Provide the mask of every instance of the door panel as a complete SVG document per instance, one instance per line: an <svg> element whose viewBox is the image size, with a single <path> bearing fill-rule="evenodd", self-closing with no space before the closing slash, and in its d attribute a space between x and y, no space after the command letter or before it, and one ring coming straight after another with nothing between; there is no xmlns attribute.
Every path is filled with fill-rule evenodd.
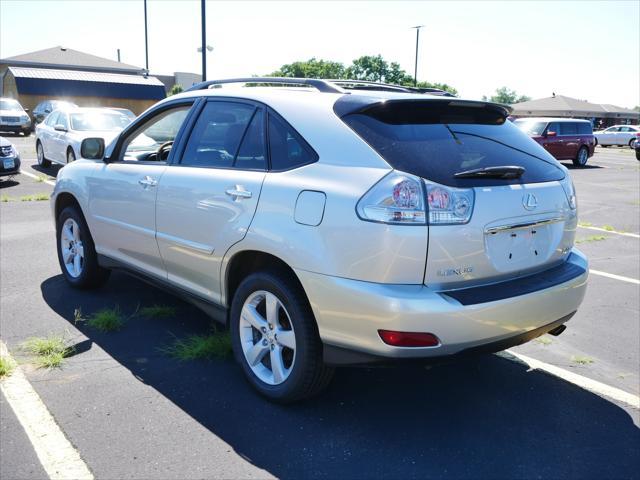
<svg viewBox="0 0 640 480"><path fill-rule="evenodd" d="M221 260L228 248L245 236L256 209L265 172L174 166L169 166L158 187L157 214L157 238L159 249L168 273L168 279L193 292L216 302L220 302L220 283L219 272ZM231 196L234 190L249 192L243 196Z"/></svg>
<svg viewBox="0 0 640 480"><path fill-rule="evenodd" d="M153 181L158 182L167 167L162 164L109 163L96 170L95 175L91 180L89 209L92 222L92 232L98 253L104 254L162 278L166 278L166 272L162 263L155 238L155 206L157 187L153 185Z"/></svg>

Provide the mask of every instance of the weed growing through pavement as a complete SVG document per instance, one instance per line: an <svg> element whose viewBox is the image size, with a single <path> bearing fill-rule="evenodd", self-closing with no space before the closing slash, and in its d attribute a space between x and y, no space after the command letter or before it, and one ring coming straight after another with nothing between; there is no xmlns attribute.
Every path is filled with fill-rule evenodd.
<svg viewBox="0 0 640 480"><path fill-rule="evenodd" d="M37 193L39 194L21 196L19 200L23 202L32 201L44 201L49 200L50 197L49 194L43 193Z"/></svg>
<svg viewBox="0 0 640 480"><path fill-rule="evenodd" d="M0 196L0 201L4 203L9 202L14 200L13 198L3 194L3 195Z"/></svg>
<svg viewBox="0 0 640 480"><path fill-rule="evenodd" d="M616 231L616 230L613 226L609 225L604 225L602 228L607 231L614 232L612 231Z"/></svg>
<svg viewBox="0 0 640 480"><path fill-rule="evenodd" d="M149 318L166 318L171 317L175 315L176 311L175 307L164 305L152 305L154 306L145 307L140 310L140 315Z"/></svg>
<svg viewBox="0 0 640 480"><path fill-rule="evenodd" d="M139 305L132 314L127 317L123 315L118 305L112 308L104 308L100 310L88 317L84 316L80 307L75 309L74 314L74 323L86 322L91 327L106 333L118 331L122 329L127 321L137 315L139 307Z"/></svg>
<svg viewBox="0 0 640 480"><path fill-rule="evenodd" d="M35 180L36 182L41 183L42 183L49 179L48 178L47 176L43 175L39 174Z"/></svg>
<svg viewBox="0 0 640 480"><path fill-rule="evenodd" d="M6 377L10 376L13 371L15 367L15 365L12 360L8 357L4 356L0 356L0 378Z"/></svg>
<svg viewBox="0 0 640 480"><path fill-rule="evenodd" d="M578 225L584 227L589 227L593 225L591 222L578 222Z"/></svg>
<svg viewBox="0 0 640 480"><path fill-rule="evenodd" d="M549 338L547 336L543 336L535 339L536 341L537 342L545 346L547 346L553 343L553 341Z"/></svg>
<svg viewBox="0 0 640 480"><path fill-rule="evenodd" d="M585 238L579 239L575 242L578 244L591 242L602 241L609 238L603 235L594 235Z"/></svg>
<svg viewBox="0 0 640 480"><path fill-rule="evenodd" d="M174 358L183 361L203 359L224 358L229 356L232 352L230 332L226 331L218 331L214 329L212 333L205 335L190 335L181 339L177 337L172 345L166 347L160 348L161 352Z"/></svg>
<svg viewBox="0 0 640 480"><path fill-rule="evenodd" d="M60 335L51 335L47 337L33 337L21 344L21 349L26 352L32 354L34 363L40 368L47 368L49 369L61 367L64 359L72 354L74 349L68 346L64 336Z"/></svg>
<svg viewBox="0 0 640 480"><path fill-rule="evenodd" d="M571 360L575 363L581 365L587 365L593 363L594 361L592 358L584 356L572 356Z"/></svg>

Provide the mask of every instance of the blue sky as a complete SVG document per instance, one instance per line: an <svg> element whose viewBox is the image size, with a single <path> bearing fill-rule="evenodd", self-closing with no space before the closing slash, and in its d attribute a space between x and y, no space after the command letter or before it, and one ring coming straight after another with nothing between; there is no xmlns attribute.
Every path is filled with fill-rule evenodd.
<svg viewBox="0 0 640 480"><path fill-rule="evenodd" d="M418 79L452 84L464 97L479 98L504 85L535 98L549 96L553 92L599 103L610 103L630 107L640 104L640 1L621 1L407 2L277 2L265 1L207 2L207 40L215 49L208 56L208 78L217 78L269 73L285 63L312 57L341 61L347 64L360 55L381 53L387 60L399 62L408 72L413 72L415 33L410 27L419 24L427 25L421 34ZM0 5L0 58L59 45L115 59L117 47L121 49L123 62L144 66L143 0L99 1L67 1L1 0ZM200 1L148 0L150 70L154 73L170 73L176 71L200 71L200 58L196 50L200 43Z"/></svg>

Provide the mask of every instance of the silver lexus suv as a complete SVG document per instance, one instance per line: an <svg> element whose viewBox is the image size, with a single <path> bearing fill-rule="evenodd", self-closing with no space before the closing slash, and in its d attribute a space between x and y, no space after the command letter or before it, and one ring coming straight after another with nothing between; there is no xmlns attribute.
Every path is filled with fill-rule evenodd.
<svg viewBox="0 0 640 480"><path fill-rule="evenodd" d="M79 288L97 287L107 280L110 269L123 269L166 287L205 310L230 328L235 356L251 385L271 400L288 403L314 395L329 383L335 366L406 360L424 361L502 350L547 333L560 334L586 294L588 267L586 257L574 248L577 213L576 195L567 169L507 119L510 107L378 84L301 79L254 78L206 82L156 104L127 127L108 147L97 137L83 140L80 159L60 170L52 201L60 266L69 284Z"/></svg>

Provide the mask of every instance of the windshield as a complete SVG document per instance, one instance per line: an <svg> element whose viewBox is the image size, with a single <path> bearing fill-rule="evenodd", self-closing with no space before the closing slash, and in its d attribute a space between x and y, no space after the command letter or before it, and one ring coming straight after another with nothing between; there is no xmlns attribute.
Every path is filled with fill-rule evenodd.
<svg viewBox="0 0 640 480"><path fill-rule="evenodd" d="M73 113L70 115L71 119L71 126L73 130L82 131L117 131L121 130L131 122L125 115L114 113L90 112L92 113Z"/></svg>
<svg viewBox="0 0 640 480"><path fill-rule="evenodd" d="M69 102L63 101L52 101L51 103L54 110L60 109L64 109L77 108L77 105L74 104Z"/></svg>
<svg viewBox="0 0 640 480"><path fill-rule="evenodd" d="M538 136L542 135L547 125L547 122L540 121L522 120L515 120L515 125L528 135L533 136Z"/></svg>
<svg viewBox="0 0 640 480"><path fill-rule="evenodd" d="M15 100L7 99L9 100L0 100L0 110L22 110L22 108L20 104Z"/></svg>
<svg viewBox="0 0 640 480"><path fill-rule="evenodd" d="M444 108L439 112L434 108L403 108L399 110L392 106L384 106L385 113L379 114L374 110L348 115L342 119L384 158L394 168L442 184L457 187L482 186L545 182L564 179L564 173L559 163L536 142L526 135L511 122L499 119L483 118L483 112L457 112L455 108ZM518 178L456 178L454 174L474 169L505 166L522 167L525 172Z"/></svg>

